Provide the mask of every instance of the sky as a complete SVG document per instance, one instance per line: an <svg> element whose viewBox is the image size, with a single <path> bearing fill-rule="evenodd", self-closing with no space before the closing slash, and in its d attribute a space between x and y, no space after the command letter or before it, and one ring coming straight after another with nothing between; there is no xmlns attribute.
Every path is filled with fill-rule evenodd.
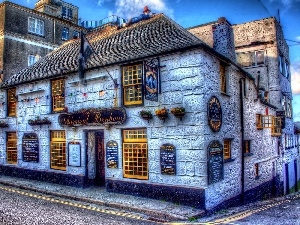
<svg viewBox="0 0 300 225"><path fill-rule="evenodd" d="M163 13L185 28L216 21L219 17L225 17L232 24L237 24L270 17L275 17L280 22L283 29L284 35L290 50L290 62L293 97L293 111L294 121L300 121L300 0L63 0L79 7L79 17L83 21L94 21L103 19L111 15L116 15L125 19L129 19L142 13L143 7L147 5L153 13ZM32 9L37 0L9 0L12 2Z"/></svg>

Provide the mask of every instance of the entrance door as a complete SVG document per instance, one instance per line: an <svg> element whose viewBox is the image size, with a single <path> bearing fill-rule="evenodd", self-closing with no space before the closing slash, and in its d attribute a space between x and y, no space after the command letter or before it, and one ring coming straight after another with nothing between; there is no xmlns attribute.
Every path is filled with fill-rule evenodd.
<svg viewBox="0 0 300 225"><path fill-rule="evenodd" d="M99 131L95 132L95 151L96 171L95 184L98 185L105 185L105 160L104 141L104 131Z"/></svg>

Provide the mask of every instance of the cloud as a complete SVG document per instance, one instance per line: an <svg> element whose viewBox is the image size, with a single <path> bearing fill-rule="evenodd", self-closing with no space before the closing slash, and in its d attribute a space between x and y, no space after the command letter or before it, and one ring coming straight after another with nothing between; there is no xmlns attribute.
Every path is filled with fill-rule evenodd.
<svg viewBox="0 0 300 225"><path fill-rule="evenodd" d="M293 94L300 94L300 61L298 61L292 64L291 65L291 79L292 83L291 81L292 90Z"/></svg>
<svg viewBox="0 0 300 225"><path fill-rule="evenodd" d="M300 41L300 36L297 36L296 39L298 41Z"/></svg>
<svg viewBox="0 0 300 225"><path fill-rule="evenodd" d="M102 6L103 3L111 1L109 0L98 0L98 4L97 2L98 6Z"/></svg>
<svg viewBox="0 0 300 225"><path fill-rule="evenodd" d="M278 2L280 3L284 6L288 8L292 7L295 3L299 3L300 1L300 0L268 0L272 3L274 2Z"/></svg>
<svg viewBox="0 0 300 225"><path fill-rule="evenodd" d="M173 10L167 7L165 0L116 0L115 5L115 11L112 13L125 19L129 19L133 17L135 17L141 14L142 14L144 6L148 6L152 13L164 13L170 17L172 17L173 13ZM104 0L98 0L101 1L106 1Z"/></svg>

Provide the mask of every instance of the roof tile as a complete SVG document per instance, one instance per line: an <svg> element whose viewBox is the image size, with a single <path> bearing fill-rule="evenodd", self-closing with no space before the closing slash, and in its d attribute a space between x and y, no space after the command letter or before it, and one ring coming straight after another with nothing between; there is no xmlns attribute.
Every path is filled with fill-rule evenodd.
<svg viewBox="0 0 300 225"><path fill-rule="evenodd" d="M95 51L90 57L87 62L87 68L92 68L142 58L188 47L194 46L199 44L203 44L203 42L173 21L162 14L158 14L147 20L142 21L120 29L115 28L95 31L86 35L89 42ZM4 81L2 87L7 87L29 82L34 81L39 79L52 78L61 74L78 71L78 62L80 39L75 39L65 43L57 49L47 55L31 66L24 69Z"/></svg>

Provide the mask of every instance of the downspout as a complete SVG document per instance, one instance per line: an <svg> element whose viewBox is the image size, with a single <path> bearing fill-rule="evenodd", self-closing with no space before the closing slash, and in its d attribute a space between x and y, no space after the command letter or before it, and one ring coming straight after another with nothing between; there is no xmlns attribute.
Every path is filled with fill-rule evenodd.
<svg viewBox="0 0 300 225"><path fill-rule="evenodd" d="M243 204L244 202L244 172L245 168L244 163L245 142L244 141L244 109L243 92L243 79L245 83L245 79L244 78L240 78L239 82L240 86L240 109L241 127L241 140L242 144L241 155L241 199Z"/></svg>

